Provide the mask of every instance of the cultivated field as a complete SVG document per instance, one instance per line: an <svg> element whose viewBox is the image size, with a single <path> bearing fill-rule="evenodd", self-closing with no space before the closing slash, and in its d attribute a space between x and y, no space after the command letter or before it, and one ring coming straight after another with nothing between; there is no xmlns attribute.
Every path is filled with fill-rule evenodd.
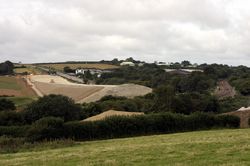
<svg viewBox="0 0 250 166"><path fill-rule="evenodd" d="M53 166L58 165L120 165L139 165L143 166L160 165L188 165L192 166L217 165L235 165L239 166L246 165L250 165L250 129L236 129L232 130L222 130L210 131L194 132L174 134L154 136L150 136L124 139L117 139L100 141L84 142L74 146L65 148L37 151L31 151L29 150L17 153L0 155L0 165L49 165Z"/></svg>
<svg viewBox="0 0 250 166"><path fill-rule="evenodd" d="M36 95L29 85L20 77L8 76L0 76L0 96L10 96L12 97L7 97L15 103L17 107L21 107L33 101L36 97Z"/></svg>
<svg viewBox="0 0 250 166"><path fill-rule="evenodd" d="M138 96L143 96L147 94L152 92L152 89L144 86L133 84L125 84L121 85L107 86L103 85L105 88L98 92L99 93L94 93L91 95L87 97L80 101L81 103L85 102L87 103L96 101L101 99L102 97L110 95L115 96L123 96L128 98L132 98Z"/></svg>
<svg viewBox="0 0 250 166"><path fill-rule="evenodd" d="M37 89L44 95L55 94L59 94L67 96L73 99L77 102L103 89L104 87L87 86L75 85L54 84L40 82L36 82L34 83Z"/></svg>
<svg viewBox="0 0 250 166"><path fill-rule="evenodd" d="M18 108L22 108L23 107L29 103L35 100L37 96L36 95L34 91L31 88L23 79L22 77L6 76L1 76L0 79L0 96L11 96L7 98L11 100L12 100Z"/></svg>
<svg viewBox="0 0 250 166"><path fill-rule="evenodd" d="M40 65L42 66L54 68L54 69L62 71L64 67L68 66L69 67L72 69L83 68L89 68L104 69L115 69L120 67L118 66L106 64L98 64L100 63L94 64L87 64L83 63L81 64L50 64Z"/></svg>
<svg viewBox="0 0 250 166"><path fill-rule="evenodd" d="M133 116L138 115L142 115L145 113L139 112L132 112L120 111L111 110L104 112L95 116L93 116L83 120L83 122L86 121L94 121L103 120L109 117L114 116Z"/></svg>
<svg viewBox="0 0 250 166"><path fill-rule="evenodd" d="M14 71L16 74L21 74L25 72L27 72L29 74L34 74L35 75L42 74L44 73L40 70L35 68L36 67L29 66L25 68L15 68Z"/></svg>
<svg viewBox="0 0 250 166"><path fill-rule="evenodd" d="M23 79L24 78L19 77L9 76L0 76L0 96L4 96L5 95L9 96L24 97L34 97L35 95L35 93L33 91L26 83Z"/></svg>
<svg viewBox="0 0 250 166"><path fill-rule="evenodd" d="M153 90L150 88L139 85L132 84L116 85L88 85L72 83L63 78L58 76L44 75L37 75L35 76L30 76L30 80L35 86L43 95L54 94L59 94L68 96L72 98L77 102L82 103L87 102L93 102L98 100L105 96L109 95L118 96L124 96L130 98L137 96L140 96L145 95L151 92Z"/></svg>

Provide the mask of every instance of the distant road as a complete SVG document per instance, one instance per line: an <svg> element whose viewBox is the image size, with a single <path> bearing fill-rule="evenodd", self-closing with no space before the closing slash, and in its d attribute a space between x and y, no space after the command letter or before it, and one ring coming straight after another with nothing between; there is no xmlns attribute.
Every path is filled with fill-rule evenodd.
<svg viewBox="0 0 250 166"><path fill-rule="evenodd" d="M78 83L84 84L84 81L81 79L77 77L73 76L71 76L62 72L56 71L56 75L60 76L64 78L72 81ZM40 66L38 66L36 67L44 71L49 72L50 70L48 68Z"/></svg>

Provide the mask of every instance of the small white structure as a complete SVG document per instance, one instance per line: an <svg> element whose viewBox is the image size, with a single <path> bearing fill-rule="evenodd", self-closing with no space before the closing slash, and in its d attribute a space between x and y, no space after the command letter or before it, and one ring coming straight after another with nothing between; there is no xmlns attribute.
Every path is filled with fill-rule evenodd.
<svg viewBox="0 0 250 166"><path fill-rule="evenodd" d="M132 66L132 67L136 65L132 62L123 62L119 65L122 66Z"/></svg>
<svg viewBox="0 0 250 166"><path fill-rule="evenodd" d="M78 74L83 74L88 70L84 69L76 69L75 72L76 76Z"/></svg>
<svg viewBox="0 0 250 166"><path fill-rule="evenodd" d="M192 64L185 67L192 68L197 68L198 66L198 64L196 63L194 64Z"/></svg>
<svg viewBox="0 0 250 166"><path fill-rule="evenodd" d="M165 62L160 62L156 61L154 63L158 66L165 66L170 64Z"/></svg>
<svg viewBox="0 0 250 166"><path fill-rule="evenodd" d="M139 63L138 66L140 67L144 66L144 63Z"/></svg>
<svg viewBox="0 0 250 166"><path fill-rule="evenodd" d="M76 69L75 73L76 75L79 74L84 74L82 75L87 74L85 73L89 71L91 75L95 75L96 74L98 78L101 77L102 73L109 73L112 71L108 70L95 69L91 69L85 68L86 69L82 68L78 68L80 69Z"/></svg>
<svg viewBox="0 0 250 166"><path fill-rule="evenodd" d="M193 72L205 72L203 70L195 69L164 69L167 73L171 73L186 74L191 74Z"/></svg>

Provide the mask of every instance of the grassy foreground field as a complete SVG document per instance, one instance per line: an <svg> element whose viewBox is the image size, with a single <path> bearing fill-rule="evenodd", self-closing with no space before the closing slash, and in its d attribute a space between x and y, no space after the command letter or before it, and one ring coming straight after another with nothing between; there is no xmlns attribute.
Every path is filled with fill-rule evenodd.
<svg viewBox="0 0 250 166"><path fill-rule="evenodd" d="M22 152L11 154L0 154L0 165L59 165L57 166L66 165L139 165L143 166L148 165L202 165L250 165L250 129L234 130L222 130L208 131L184 133L164 135L142 137L123 139L118 139L101 141L85 142L75 146L57 149L26 152Z"/></svg>

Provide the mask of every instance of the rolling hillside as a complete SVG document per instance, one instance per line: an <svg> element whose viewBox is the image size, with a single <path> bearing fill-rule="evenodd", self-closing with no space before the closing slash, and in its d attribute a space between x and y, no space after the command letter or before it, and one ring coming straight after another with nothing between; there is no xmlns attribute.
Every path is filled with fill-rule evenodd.
<svg viewBox="0 0 250 166"><path fill-rule="evenodd" d="M81 103L85 103L94 102L100 100L102 97L110 95L117 96L124 96L130 98L132 98L136 96L142 96L152 92L152 89L144 86L132 84L116 85L92 85L80 84L72 83L63 78L58 76L44 75L36 75L34 76L30 76L30 80L40 92L44 95L55 94L59 94L67 96L75 100L76 102Z"/></svg>
<svg viewBox="0 0 250 166"><path fill-rule="evenodd" d="M150 165L219 165L250 165L250 129L236 129L234 130L220 130L210 131L194 132L174 134L142 137L123 139L118 139L101 141L85 142L80 143L72 147L60 148L59 149L26 151L10 154L0 154L0 165L71 165L143 165L141 166Z"/></svg>
<svg viewBox="0 0 250 166"><path fill-rule="evenodd" d="M25 105L31 102L37 97L35 93L31 88L24 80L22 77L6 76L0 76L0 97L5 96L9 96L9 99L13 101L16 105L18 107L24 106Z"/></svg>
<svg viewBox="0 0 250 166"><path fill-rule="evenodd" d="M89 68L104 69L115 69L120 67L118 66L107 64L92 63L90 64L82 63L76 64L78 63L66 63L64 64L45 64L40 66L43 66L53 68L57 70L63 71L63 68L67 66L71 68L71 69L84 68Z"/></svg>

